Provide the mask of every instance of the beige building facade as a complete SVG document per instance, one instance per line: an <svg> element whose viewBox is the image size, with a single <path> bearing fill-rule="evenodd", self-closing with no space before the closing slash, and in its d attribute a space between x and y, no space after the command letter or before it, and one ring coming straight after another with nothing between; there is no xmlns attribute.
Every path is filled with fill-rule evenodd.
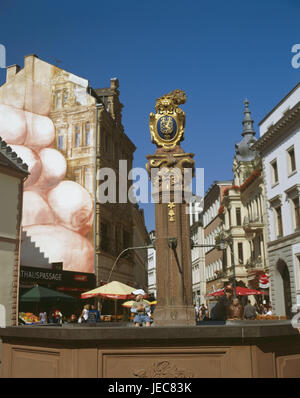
<svg viewBox="0 0 300 398"><path fill-rule="evenodd" d="M28 155L31 180L24 188L24 212L22 224L23 231L51 263L56 262L63 262L63 269L73 271L95 273L98 285L106 282L116 257L124 248L132 246L134 231L133 221L134 213L133 204L128 203L127 194L130 184L127 180L127 172L131 170L135 146L125 133L122 123L122 105L119 99L119 83L117 78L112 78L108 88L93 89L87 80L39 59L36 55L29 55L24 58L24 69L16 65L7 68L7 81L0 89L0 118L8 110L8 121L15 125L19 133L15 134L9 130L4 132L5 138L18 154ZM114 271L113 278L128 284L135 285L134 271L135 265L130 258L120 258L120 267ZM113 181L116 192L111 195L110 187L105 189L104 184L108 176L98 172L108 167L114 174ZM110 197L115 203L105 202L102 197ZM119 195L126 196L119 201Z"/></svg>
<svg viewBox="0 0 300 398"><path fill-rule="evenodd" d="M261 286L260 282L262 277L268 279L269 274L267 250L267 220L264 182L262 176L262 164L258 153L253 150L252 146L256 141L253 126L253 121L248 107L249 101L245 100L244 118L243 123L242 141L236 145L236 151L233 164L234 181L232 186L226 188L220 211L223 218L223 230L226 235L230 235L232 240L232 251L230 246L228 246L225 254L226 274L227 279L232 283L234 276L234 271L237 284L251 288L260 290ZM266 284L265 293L268 293L268 284Z"/></svg>
<svg viewBox="0 0 300 398"><path fill-rule="evenodd" d="M222 216L220 212L221 204L223 200L225 190L232 185L232 181L215 181L206 193L204 200L203 220L204 234L204 243L207 247L204 248L205 256L205 277L207 294L211 293L223 287L226 265L226 258L223 251L219 250L215 247L216 243L215 239L221 232L223 227L222 222Z"/></svg>
<svg viewBox="0 0 300 398"><path fill-rule="evenodd" d="M0 326L5 326L17 325L18 315L18 284L19 276L21 229L22 208L23 186L23 182L28 176L28 168L12 149L0 137L0 234L0 270L1 274L0 283Z"/></svg>

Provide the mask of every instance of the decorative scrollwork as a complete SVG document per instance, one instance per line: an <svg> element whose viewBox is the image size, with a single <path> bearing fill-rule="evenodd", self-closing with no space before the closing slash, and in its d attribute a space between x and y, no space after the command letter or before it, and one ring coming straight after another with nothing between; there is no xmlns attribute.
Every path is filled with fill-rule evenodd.
<svg viewBox="0 0 300 398"><path fill-rule="evenodd" d="M147 378L193 378L194 376L193 372L189 369L178 368L175 364L171 364L169 360L163 360L165 361L154 362L149 368L145 369L134 369L132 373L134 377Z"/></svg>

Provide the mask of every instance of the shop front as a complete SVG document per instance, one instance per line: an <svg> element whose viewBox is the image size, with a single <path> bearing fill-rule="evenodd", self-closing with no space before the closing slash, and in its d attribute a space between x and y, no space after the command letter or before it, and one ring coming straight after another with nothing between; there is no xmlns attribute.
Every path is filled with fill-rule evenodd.
<svg viewBox="0 0 300 398"><path fill-rule="evenodd" d="M76 299L70 303L61 301L57 303L44 302L37 306L30 303L19 303L19 312L35 312L44 311L48 312L55 307L55 304L59 305L61 310L67 315L74 313L80 313L82 306L86 304L86 299L85 301L81 299L81 294L95 288L96 283L95 274L67 271L63 271L60 265L56 264L50 269L31 267L20 267L20 278L19 297L37 285L74 297Z"/></svg>
<svg viewBox="0 0 300 398"><path fill-rule="evenodd" d="M248 288L258 290L264 293L264 295L258 298L260 304L269 305L270 301L269 296L269 287L270 285L269 280L269 276L262 270L251 270L248 274Z"/></svg>

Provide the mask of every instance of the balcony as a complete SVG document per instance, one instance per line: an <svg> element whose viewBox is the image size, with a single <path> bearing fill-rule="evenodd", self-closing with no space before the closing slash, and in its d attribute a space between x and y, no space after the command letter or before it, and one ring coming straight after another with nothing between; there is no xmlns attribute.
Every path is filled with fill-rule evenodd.
<svg viewBox="0 0 300 398"><path fill-rule="evenodd" d="M262 270L264 269L264 265L262 260L260 256L257 257L259 258L249 258L246 262L245 267L249 270Z"/></svg>
<svg viewBox="0 0 300 398"><path fill-rule="evenodd" d="M243 227L246 232L255 232L263 229L264 226L263 221L261 216L259 215L253 214L255 215L247 216L245 217L243 223Z"/></svg>

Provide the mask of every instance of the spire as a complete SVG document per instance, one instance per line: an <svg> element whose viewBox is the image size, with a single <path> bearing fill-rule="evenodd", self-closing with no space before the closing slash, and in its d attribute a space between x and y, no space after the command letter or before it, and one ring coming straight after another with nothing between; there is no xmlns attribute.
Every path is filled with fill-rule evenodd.
<svg viewBox="0 0 300 398"><path fill-rule="evenodd" d="M244 119L242 123L243 125L243 131L242 135L245 136L246 134L250 134L255 135L255 132L253 126L254 121L253 120L251 117L251 113L248 107L249 103L248 99L246 98L244 101L244 106L245 104L244 111Z"/></svg>
<svg viewBox="0 0 300 398"><path fill-rule="evenodd" d="M251 146L256 142L255 133L253 125L254 121L251 117L251 113L248 106L249 102L247 98L244 101L244 118L242 123L243 125L243 130L242 134L243 138L240 143L236 144L235 147L236 153L236 157L238 161L251 161L257 156L256 152L251 149Z"/></svg>

